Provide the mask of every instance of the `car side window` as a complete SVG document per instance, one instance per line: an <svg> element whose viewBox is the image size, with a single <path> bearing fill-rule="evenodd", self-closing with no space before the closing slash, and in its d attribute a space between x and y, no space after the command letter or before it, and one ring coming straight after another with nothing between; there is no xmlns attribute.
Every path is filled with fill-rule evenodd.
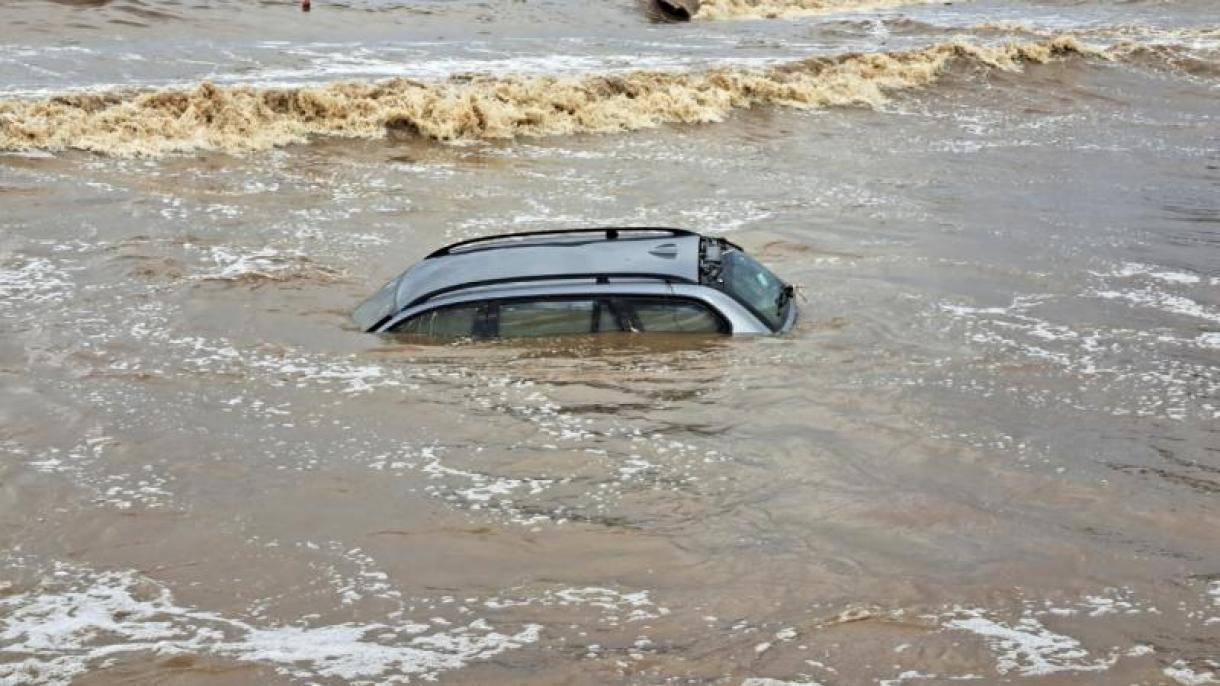
<svg viewBox="0 0 1220 686"><path fill-rule="evenodd" d="M500 303L498 310L498 334L505 337L550 336L591 333L594 329L596 302L592 299L580 300L561 300L550 299L544 300Z"/></svg>
<svg viewBox="0 0 1220 686"><path fill-rule="evenodd" d="M456 337L471 336L479 314L479 305L466 305L435 309L420 314L396 325L390 332L400 334L412 334L436 337Z"/></svg>
<svg viewBox="0 0 1220 686"><path fill-rule="evenodd" d="M697 301L656 298L651 299L637 298L625 298L619 301L633 313L635 323L645 332L710 333L726 332L728 328L722 318L715 313L706 305Z"/></svg>
<svg viewBox="0 0 1220 686"><path fill-rule="evenodd" d="M597 302L596 311L596 319L597 317L596 331L600 333L614 332L618 332L622 331L615 311L609 300L601 300Z"/></svg>

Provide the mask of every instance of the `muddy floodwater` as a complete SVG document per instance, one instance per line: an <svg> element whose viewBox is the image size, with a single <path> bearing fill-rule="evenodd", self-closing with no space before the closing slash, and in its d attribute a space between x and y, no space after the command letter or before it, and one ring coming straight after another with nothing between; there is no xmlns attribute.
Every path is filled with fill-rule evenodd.
<svg viewBox="0 0 1220 686"><path fill-rule="evenodd" d="M289 1L5 0L0 18L0 684L707 684L741 686L976 683L1190 685L1220 683L1220 7L1212 0L985 0L936 4L884 1L716 0L685 23L668 23L636 1L315 0L308 14ZM347 319L352 307L404 268L445 243L492 233L609 224L682 226L737 241L799 288L800 322L778 338L612 337L425 345L362 334Z"/></svg>

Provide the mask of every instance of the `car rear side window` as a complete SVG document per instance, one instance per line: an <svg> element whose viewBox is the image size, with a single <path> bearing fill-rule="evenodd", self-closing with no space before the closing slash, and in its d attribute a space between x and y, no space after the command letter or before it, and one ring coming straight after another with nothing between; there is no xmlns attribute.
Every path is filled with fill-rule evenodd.
<svg viewBox="0 0 1220 686"><path fill-rule="evenodd" d="M475 323L479 318L479 305L467 305L435 309L418 315L395 326L390 332L401 334L413 334L437 337L460 337L472 335Z"/></svg>
<svg viewBox="0 0 1220 686"><path fill-rule="evenodd" d="M585 300L544 300L500 303L498 310L498 334L506 337L551 336L592 333L594 324L596 307L593 299Z"/></svg>
<svg viewBox="0 0 1220 686"><path fill-rule="evenodd" d="M633 313L635 323L645 332L696 333L716 333L727 332L728 328L725 322L705 304L691 300L624 298L618 301Z"/></svg>

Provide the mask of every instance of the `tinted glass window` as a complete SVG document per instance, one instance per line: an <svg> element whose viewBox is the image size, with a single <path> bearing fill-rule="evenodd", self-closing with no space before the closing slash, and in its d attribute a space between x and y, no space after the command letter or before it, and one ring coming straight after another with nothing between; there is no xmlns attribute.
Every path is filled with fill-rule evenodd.
<svg viewBox="0 0 1220 686"><path fill-rule="evenodd" d="M721 320L705 305L691 301L648 299L623 299L622 302L633 310L635 317L643 331L652 332L716 333L723 331Z"/></svg>
<svg viewBox="0 0 1220 686"><path fill-rule="evenodd" d="M511 337L548 336L591 333L593 329L594 315L594 300L541 300L540 301L503 303L499 307L499 336Z"/></svg>
<svg viewBox="0 0 1220 686"><path fill-rule="evenodd" d="M602 333L609 332L617 332L621 330L613 311L607 302L603 301L600 306L598 316L599 317L597 331Z"/></svg>
<svg viewBox="0 0 1220 686"><path fill-rule="evenodd" d="M785 321L789 299L786 295L786 285L776 276L756 261L738 249L725 252L722 258L722 276L725 290L757 311L772 329L778 329Z"/></svg>
<svg viewBox="0 0 1220 686"><path fill-rule="evenodd" d="M445 308L425 312L397 325L391 332L403 334L416 334L437 337L458 337L471 335L478 313L478 306L471 305Z"/></svg>

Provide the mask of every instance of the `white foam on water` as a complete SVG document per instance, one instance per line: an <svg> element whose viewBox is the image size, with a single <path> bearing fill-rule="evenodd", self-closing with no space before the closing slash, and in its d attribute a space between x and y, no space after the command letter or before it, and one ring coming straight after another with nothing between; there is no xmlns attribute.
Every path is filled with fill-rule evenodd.
<svg viewBox="0 0 1220 686"><path fill-rule="evenodd" d="M106 452L118 443L113 437L94 432L70 448L62 449L51 446L44 446L37 449L23 450L21 454L30 456L27 465L38 473L61 475L93 493L91 500L96 505L126 510L138 506L150 509L169 507L173 502L173 495L169 488L173 478L160 473L160 467L147 463L138 470L130 472L112 472L107 469Z"/></svg>
<svg viewBox="0 0 1220 686"><path fill-rule="evenodd" d="M562 605L571 604L592 606L617 611L627 608L651 607L654 603L650 600L648 591L641 591L628 593L604 587L588 586L579 588L572 587L556 591L551 595Z"/></svg>
<svg viewBox="0 0 1220 686"><path fill-rule="evenodd" d="M534 607L553 608L592 608L600 612L595 620L601 629L617 629L646 622L670 615L670 609L655 603L647 590L630 592L604 587L589 586L546 589L541 591L511 592L471 602L491 610ZM653 649L653 642L644 635L639 635L635 643L636 652ZM590 652L595 653L600 649L597 645L589 646ZM641 624L642 629L648 629L651 625Z"/></svg>
<svg viewBox="0 0 1220 686"><path fill-rule="evenodd" d="M217 268L192 276L198 280L216 280L229 281L256 278L275 280L282 280L298 276L318 276L329 278L335 275L334 270L311 265L308 256L300 251L286 251L268 247L247 252L224 246L218 246L209 248L209 256Z"/></svg>
<svg viewBox="0 0 1220 686"><path fill-rule="evenodd" d="M71 296L75 286L66 269L48 259L42 258L19 260L0 267L0 314L21 304L30 304L39 305L62 302Z"/></svg>
<svg viewBox="0 0 1220 686"><path fill-rule="evenodd" d="M545 54L506 54L500 57L474 58L443 57L418 53L403 55L401 51L388 51L378 55L366 50L364 55L352 55L362 49L350 46L337 46L335 51L298 50L297 58L308 62L299 66L268 66L247 70L219 71L214 69L190 78L148 78L123 81L99 81L83 84L25 84L0 89L0 98L33 99L69 94L97 94L144 89L189 90L198 86L200 79L226 86L291 89L344 80L414 79L424 81L441 81L470 74L504 77L527 76L618 74L642 69L677 72L698 68L763 68L789 61L791 56L734 56L714 55L699 57L683 54L655 55L637 54L579 55Z"/></svg>
<svg viewBox="0 0 1220 686"><path fill-rule="evenodd" d="M1206 593L1210 596L1213 610L1220 611L1220 581L1213 581L1209 583ZM1213 615L1204 620L1204 625L1220 624L1220 615Z"/></svg>
<svg viewBox="0 0 1220 686"><path fill-rule="evenodd" d="M916 680L925 680L939 678L934 674L920 672L917 670L908 670L898 674L894 679L883 679L878 682L878 686L901 686L904 682Z"/></svg>
<svg viewBox="0 0 1220 686"><path fill-rule="evenodd" d="M391 585L387 574L378 568L375 560L359 547L351 548L338 541L330 541L324 546L332 558L336 558L336 563L319 566L344 606L350 605L367 597L398 601L402 594ZM297 547L311 548L317 545L310 542L298 542ZM422 631L427 628L423 625L416 625L412 630ZM346 573L340 569L341 564L350 568Z"/></svg>
<svg viewBox="0 0 1220 686"><path fill-rule="evenodd" d="M345 394L362 394L381 388L419 388L411 379L415 370L361 362L354 356L339 357L319 355L276 355L262 350L240 350L225 339L208 339L201 337L169 337L159 330L152 330L147 334L181 350L180 361L186 370L219 373L240 373L249 380L258 379L272 386L295 385L299 387L311 384L320 386L322 392L338 391Z"/></svg>
<svg viewBox="0 0 1220 686"><path fill-rule="evenodd" d="M67 685L76 677L120 656L162 655L188 653L267 665L282 675L305 679L329 678L382 683L404 683L414 678L432 680L439 674L539 641L541 626L529 623L513 633L499 633L483 619L422 635L418 623L398 621L382 623L349 623L318 626L298 625L262 626L177 604L169 590L134 572L97 572L58 564L42 588L0 598L0 650L21 659L0 665L0 684Z"/></svg>
<svg viewBox="0 0 1220 686"><path fill-rule="evenodd" d="M352 55L350 47L336 52L308 51L309 66L268 68L242 73L214 75L210 78L217 83L254 85L260 87L294 87L307 82L356 77L373 78L411 78L425 80L439 80L462 74L516 75L601 73L640 69L679 69L702 63L759 65L777 62L779 58L746 58L706 60L701 61L682 55L663 56L655 55L534 55L524 54L482 58L412 57L404 60L393 55Z"/></svg>
<svg viewBox="0 0 1220 686"><path fill-rule="evenodd" d="M476 377L477 383L471 386L474 403L485 408L507 413L535 424L539 431L553 439L563 441L585 442L597 436L584 426L588 420L570 413L564 413L561 405L547 396L531 381L511 377L490 375Z"/></svg>
<svg viewBox="0 0 1220 686"><path fill-rule="evenodd" d="M519 488L528 486L530 494L540 493L555 481L548 479L519 479L500 477L448 467L442 464L439 458L434 457L430 461L422 466L421 471L435 478L446 476L455 476L467 479L474 485L467 488L455 489L456 494L468 502L479 504L485 504L496 498L507 498Z"/></svg>
<svg viewBox="0 0 1220 686"><path fill-rule="evenodd" d="M1175 683L1184 686L1203 686L1220 683L1220 680L1213 671L1195 671L1183 661L1179 660L1170 665L1163 668L1162 672Z"/></svg>
<svg viewBox="0 0 1220 686"><path fill-rule="evenodd" d="M990 676L970 672L959 674L941 674L894 664L895 676L874 680L880 686L895 686L925 680L994 682L997 674L1007 680L1016 677L1044 677L1049 675L1106 672L1121 659L1145 657L1159 652L1149 644L1135 643L1125 647L1108 643L1104 649L1087 649L1079 639L1048 628L1039 618L1069 618L1073 622L1095 622L1107 626L1120 615L1161 614L1155 606L1137 598L1133 590L1125 587L1108 587L1070 599L1020 599L1018 614L1010 619L996 619L995 611L977 607L947 606L940 612L918 616L918 620L928 629L930 638L945 632L966 633L978 638L993 656L995 673ZM842 610L832 621L820 620L822 626L874 617L884 617L909 623L915 619L905 610L855 606ZM893 647L893 653L903 655L902 659L920 659L923 651L911 649L922 644L914 634L911 641ZM806 659L803 664L833 673L835 669L822 662ZM796 631L783 629L774 635L780 642L796 637ZM755 646L765 651L783 644L767 642ZM1220 606L1220 582L1215 582L1215 601ZM796 673L782 677L799 681L807 675ZM967 642L954 635L951 640L955 647ZM747 626L742 621L734 629ZM943 650L937 642L935 652Z"/></svg>
<svg viewBox="0 0 1220 686"><path fill-rule="evenodd" d="M1134 305L1156 309L1172 314L1196 318L1220 324L1220 313L1212 311L1192 299L1179 295L1166 293L1152 289L1122 291L1108 290L1093 292L1094 296L1109 300L1122 300Z"/></svg>
<svg viewBox="0 0 1220 686"><path fill-rule="evenodd" d="M1139 263L1129 262L1124 264L1111 275L1121 277L1147 276L1167 283L1186 284L1197 284L1201 282L1201 277L1193 273L1165 270L1154 265Z"/></svg>
<svg viewBox="0 0 1220 686"><path fill-rule="evenodd" d="M634 489L652 489L660 482L668 485L689 482L704 463L723 460L722 456L689 443L661 440L658 436L625 434L633 444L631 452L616 454L590 446L624 432L614 425L593 429L589 420L567 414L532 381L502 379L492 380L480 376L473 401L479 411L493 410L536 425L539 434L534 445L537 449L561 455L566 452L578 453L589 472L579 478L592 482L575 502L566 490L573 482L572 474L540 472L535 476L505 476L481 470L454 466L457 461L479 454L481 447L451 453L441 445L426 446L419 455L377 454L369 465L371 469L388 470L399 476L415 470L428 476L422 492L459 508L498 515L507 523L533 527L547 521L558 526L585 516L600 517L623 494ZM556 502L555 490L563 491L562 504Z"/></svg>
<svg viewBox="0 0 1220 686"><path fill-rule="evenodd" d="M618 471L622 479L629 479L635 475L657 466L647 460L641 458L637 455L633 455L619 467Z"/></svg>
<svg viewBox="0 0 1220 686"><path fill-rule="evenodd" d="M13 44L0 44L0 56L8 57L23 58L33 57L50 54L73 54L88 55L95 54L94 50L78 46L40 46Z"/></svg>
<svg viewBox="0 0 1220 686"><path fill-rule="evenodd" d="M1026 616L1011 625L987 618L982 609L964 609L957 612L957 617L943 624L946 629L968 632L982 637L997 657L996 669L1002 676L1014 672L1022 676L1039 676L1063 672L1085 672L1104 671L1113 666L1117 659L1114 655L1101 658L1092 658L1087 650L1074 638L1051 631L1036 619Z"/></svg>
<svg viewBox="0 0 1220 686"><path fill-rule="evenodd" d="M765 676L750 676L742 682L742 686L822 686L819 681L785 681L781 679L771 679Z"/></svg>
<svg viewBox="0 0 1220 686"><path fill-rule="evenodd" d="M1220 345L1220 333L1207 332L1184 335L1182 329L1163 326L1082 326L1078 321L1061 324L1038 316L1043 304L1052 312L1063 297L1041 294L1017 296L1005 306L978 306L943 302L935 303L931 315L939 326L947 313L969 343L1005 355L1013 355L1045 363L1037 370L1040 375L1068 376L1079 385L1081 406L1101 400L1106 405L1098 409L1117 415L1164 416L1174 419L1213 414L1213 408L1197 399L1213 397L1220 385L1215 366L1179 356L1174 348L1207 349ZM1187 298L1150 289L1142 292L1087 291L1082 296L1127 300L1179 314L1193 315L1220 321L1220 315ZM973 383L978 392L989 394L1007 391L972 378L959 380L949 379L943 383L959 383L959 389ZM1021 402L1046 405L1049 395L1024 391ZM1065 396L1059 395L1053 402L1065 403ZM1104 388L1105 394L1090 393ZM941 383L933 378L925 383Z"/></svg>
<svg viewBox="0 0 1220 686"><path fill-rule="evenodd" d="M1208 332L1198 336L1195 340L1197 345L1200 347L1212 349L1220 349L1220 332Z"/></svg>
<svg viewBox="0 0 1220 686"><path fill-rule="evenodd" d="M1132 604L1126 601L1098 596L1089 595L1084 597L1084 603L1089 606L1088 616L1094 617L1112 614L1116 614L1133 608Z"/></svg>

